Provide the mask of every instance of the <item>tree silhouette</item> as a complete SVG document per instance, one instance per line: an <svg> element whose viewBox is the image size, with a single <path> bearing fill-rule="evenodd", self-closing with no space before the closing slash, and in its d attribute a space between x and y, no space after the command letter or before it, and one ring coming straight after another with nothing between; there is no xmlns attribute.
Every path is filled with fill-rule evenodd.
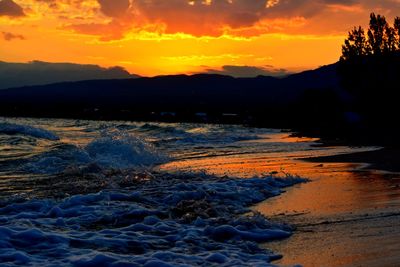
<svg viewBox="0 0 400 267"><path fill-rule="evenodd" d="M396 17L394 21L393 27L388 24L385 17L371 12L370 19L369 28L366 35L364 29L360 26L354 28L349 34L342 47L342 53L341 60L350 60L359 58L370 55L375 55L377 56L391 54L400 50L400 18Z"/></svg>
<svg viewBox="0 0 400 267"><path fill-rule="evenodd" d="M384 16L379 15L375 15L373 12L370 16L370 21L368 33L368 42L372 50L375 55L378 55L383 53L385 49L385 46L387 46L387 39L386 32L385 30L389 27Z"/></svg>
<svg viewBox="0 0 400 267"><path fill-rule="evenodd" d="M345 44L342 47L342 55L341 59L345 60L360 56L366 55L370 54L370 48L367 44L364 30L360 25L358 28L356 27L350 32L349 33L349 37L345 40Z"/></svg>
<svg viewBox="0 0 400 267"><path fill-rule="evenodd" d="M385 33L386 37L384 45L384 49L383 52L387 54L387 53L391 53L396 51L398 46L397 45L397 41L395 29L387 25L385 29Z"/></svg>
<svg viewBox="0 0 400 267"><path fill-rule="evenodd" d="M396 36L397 42L396 41L397 48L400 48L400 17L396 17L394 21L394 28Z"/></svg>

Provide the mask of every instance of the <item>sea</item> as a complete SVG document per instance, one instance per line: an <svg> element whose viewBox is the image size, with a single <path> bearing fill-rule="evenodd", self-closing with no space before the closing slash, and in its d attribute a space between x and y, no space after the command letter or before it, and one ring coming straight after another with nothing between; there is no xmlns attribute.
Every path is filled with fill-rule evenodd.
<svg viewBox="0 0 400 267"><path fill-rule="evenodd" d="M299 227L322 221L327 218L339 218L337 214L352 214L361 207L347 201L359 187L354 185L354 180L362 177L354 174L372 175L365 164L344 163L316 164L301 159L380 149L369 147L325 146L316 138L297 137L293 132L282 129L253 128L237 125L76 120L68 119L0 118L0 266L247 266L300 266L302 262L313 263L319 252L316 247L306 256L296 258L293 252L304 240L287 245ZM400 197L392 194L392 208L397 210ZM337 196L338 190L344 194L341 202ZM315 195L326 190L327 197ZM340 181L339 186L326 181ZM308 184L322 186L316 189ZM285 261L285 254L290 257Z"/></svg>

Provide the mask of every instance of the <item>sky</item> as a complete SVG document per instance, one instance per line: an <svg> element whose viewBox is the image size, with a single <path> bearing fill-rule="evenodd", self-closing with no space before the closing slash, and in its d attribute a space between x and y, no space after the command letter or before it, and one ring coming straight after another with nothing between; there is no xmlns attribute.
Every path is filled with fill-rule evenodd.
<svg viewBox="0 0 400 267"><path fill-rule="evenodd" d="M37 60L52 62L70 62L82 64L97 64L103 66L122 66L130 72L145 76L184 73L188 74L201 72L218 73L250 73L278 75L317 67L337 61L340 56L342 44L349 30L355 25L367 25L370 12L375 12L386 16L389 21L400 14L400 0L144 0L0 0L0 60L10 62L26 62Z"/></svg>

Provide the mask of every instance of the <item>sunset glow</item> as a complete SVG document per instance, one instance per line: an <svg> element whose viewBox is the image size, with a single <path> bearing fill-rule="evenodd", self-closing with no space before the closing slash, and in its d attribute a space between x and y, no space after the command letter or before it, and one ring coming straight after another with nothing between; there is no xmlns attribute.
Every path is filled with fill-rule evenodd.
<svg viewBox="0 0 400 267"><path fill-rule="evenodd" d="M337 61L341 52L340 48L345 36L352 25L364 25L371 11L379 12L391 20L396 15L400 14L400 2L393 0L374 1L370 0L342 1L280 0L191 0L131 0L0 0L0 60L11 62L26 62L34 60L53 62L67 62L97 64L104 66L122 66L132 73L149 76L164 74L209 72L221 70L223 66L254 66L270 72L292 72L316 67Z"/></svg>

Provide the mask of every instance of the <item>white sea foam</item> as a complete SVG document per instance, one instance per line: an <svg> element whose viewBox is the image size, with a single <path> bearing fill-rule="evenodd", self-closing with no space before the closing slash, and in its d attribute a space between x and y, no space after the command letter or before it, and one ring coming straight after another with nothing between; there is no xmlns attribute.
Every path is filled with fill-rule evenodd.
<svg viewBox="0 0 400 267"><path fill-rule="evenodd" d="M62 201L42 200L2 203L0 210L0 263L10 266L22 265L28 266L159 266L269 266L270 261L279 257L258 247L259 243L290 236L292 230L286 226L271 223L261 216L243 216L248 206L280 193L281 188L303 181L297 178L278 179L270 178L236 179L219 179L209 175L170 175L144 183L133 190L106 191L95 194L73 196Z"/></svg>

